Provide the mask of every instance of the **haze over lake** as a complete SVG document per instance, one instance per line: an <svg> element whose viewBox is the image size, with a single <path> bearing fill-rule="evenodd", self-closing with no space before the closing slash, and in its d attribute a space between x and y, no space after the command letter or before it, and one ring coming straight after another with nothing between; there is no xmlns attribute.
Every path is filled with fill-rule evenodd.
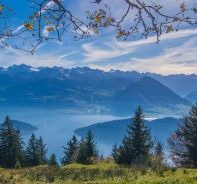
<svg viewBox="0 0 197 184"><path fill-rule="evenodd" d="M42 136L46 145L48 149L48 156L55 152L57 159L63 158L63 151L62 146L66 146L67 142L71 139L74 134L74 130L78 128L90 125L95 123L108 121L117 119L121 119L119 117L104 115L70 115L62 113L58 111L52 110L33 109L25 108L4 108L0 107L0 122L3 122L7 114L13 120L17 120L25 122L35 126L39 129L35 132L36 136ZM96 140L98 144L99 152L105 156L109 155L111 151L111 145L100 142ZM23 137L26 144L29 139L30 135L26 135L21 137Z"/></svg>

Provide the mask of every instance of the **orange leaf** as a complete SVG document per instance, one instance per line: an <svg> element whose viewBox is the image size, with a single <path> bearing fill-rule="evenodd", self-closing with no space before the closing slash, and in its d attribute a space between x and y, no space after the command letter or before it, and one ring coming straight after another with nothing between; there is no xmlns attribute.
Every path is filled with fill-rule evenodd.
<svg viewBox="0 0 197 184"><path fill-rule="evenodd" d="M39 14L38 13L34 13L34 17L37 18L39 17Z"/></svg>

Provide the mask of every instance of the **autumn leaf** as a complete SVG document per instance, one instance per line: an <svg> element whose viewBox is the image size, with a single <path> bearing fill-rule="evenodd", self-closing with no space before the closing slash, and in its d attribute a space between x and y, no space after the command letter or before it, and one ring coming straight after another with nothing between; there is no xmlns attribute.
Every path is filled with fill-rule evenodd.
<svg viewBox="0 0 197 184"><path fill-rule="evenodd" d="M89 11L86 11L86 14L89 14Z"/></svg>
<svg viewBox="0 0 197 184"><path fill-rule="evenodd" d="M166 33L169 33L173 31L173 26L171 25L169 26L168 27Z"/></svg>
<svg viewBox="0 0 197 184"><path fill-rule="evenodd" d="M0 10L1 12L4 8L4 5L0 6Z"/></svg>
<svg viewBox="0 0 197 184"><path fill-rule="evenodd" d="M111 22L113 20L109 17L108 16L107 21Z"/></svg>
<svg viewBox="0 0 197 184"><path fill-rule="evenodd" d="M99 34L98 30L96 29L94 29L95 34Z"/></svg>
<svg viewBox="0 0 197 184"><path fill-rule="evenodd" d="M117 36L116 37L117 39L121 37L122 36L122 32L120 31L119 31Z"/></svg>
<svg viewBox="0 0 197 184"><path fill-rule="evenodd" d="M95 18L97 22L101 22L100 18L101 17L97 16Z"/></svg>
<svg viewBox="0 0 197 184"><path fill-rule="evenodd" d="M105 28L108 24L108 22L104 22L103 25Z"/></svg>
<svg viewBox="0 0 197 184"><path fill-rule="evenodd" d="M63 27L66 23L64 22L62 22Z"/></svg>
<svg viewBox="0 0 197 184"><path fill-rule="evenodd" d="M34 25L32 24L30 24L26 22L25 21L24 26L25 26L27 30L33 29L34 27Z"/></svg>
<svg viewBox="0 0 197 184"><path fill-rule="evenodd" d="M46 22L48 26L50 23L50 21L48 20Z"/></svg>
<svg viewBox="0 0 197 184"><path fill-rule="evenodd" d="M46 31L51 32L55 30L51 27L46 29L48 30Z"/></svg>
<svg viewBox="0 0 197 184"><path fill-rule="evenodd" d="M37 18L39 17L39 14L38 13L34 13L34 17Z"/></svg>
<svg viewBox="0 0 197 184"><path fill-rule="evenodd" d="M185 6L186 6L184 2L180 5L180 7L182 12L185 12L186 11Z"/></svg>

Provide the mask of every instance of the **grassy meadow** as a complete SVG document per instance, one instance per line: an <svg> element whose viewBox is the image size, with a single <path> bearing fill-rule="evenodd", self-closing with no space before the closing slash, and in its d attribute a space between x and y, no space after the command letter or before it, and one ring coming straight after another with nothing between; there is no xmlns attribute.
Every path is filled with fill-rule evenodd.
<svg viewBox="0 0 197 184"><path fill-rule="evenodd" d="M144 166L120 166L116 164L106 163L101 164L87 165L73 164L62 167L48 166L40 166L28 168L18 169L0 169L0 183L5 184L7 183L12 184L42 184L46 183L63 184L111 184L134 184L132 183L141 184L176 184L181 183L179 184L197 183L197 169L170 168L166 168L158 169L148 168Z"/></svg>

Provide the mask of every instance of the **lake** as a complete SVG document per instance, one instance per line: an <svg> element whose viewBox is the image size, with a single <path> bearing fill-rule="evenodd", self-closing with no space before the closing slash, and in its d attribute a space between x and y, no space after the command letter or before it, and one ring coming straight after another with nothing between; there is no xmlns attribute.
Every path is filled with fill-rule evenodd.
<svg viewBox="0 0 197 184"><path fill-rule="evenodd" d="M58 111L52 110L35 109L21 108L13 108L15 107L8 108L4 108L0 107L0 122L3 122L6 116L9 115L10 119L17 120L31 124L37 127L39 129L35 133L37 137L42 136L46 145L48 149L48 157L53 153L55 153L58 160L63 157L63 151L62 146L66 146L67 142L71 139L74 134L74 130L78 128L86 126L100 122L110 121L111 120L120 119L120 117L111 116L105 115L70 115L62 113ZM100 153L106 156L110 155L111 151L112 145L105 143L96 140ZM30 135L25 135L27 136L23 136L25 143L29 140Z"/></svg>

